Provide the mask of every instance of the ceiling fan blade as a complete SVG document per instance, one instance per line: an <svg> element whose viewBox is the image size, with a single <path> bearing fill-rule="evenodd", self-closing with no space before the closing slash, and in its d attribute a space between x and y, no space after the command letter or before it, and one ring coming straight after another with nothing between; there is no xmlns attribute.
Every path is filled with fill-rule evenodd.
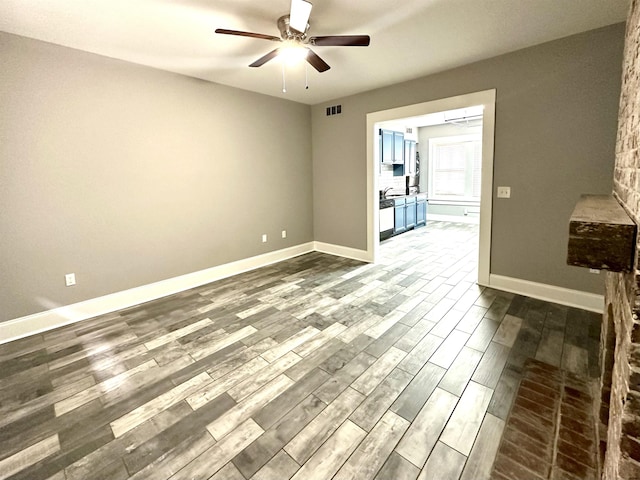
<svg viewBox="0 0 640 480"><path fill-rule="evenodd" d="M304 34L306 31L312 7L311 3L305 0L291 0L291 4L289 20L289 26L297 31Z"/></svg>
<svg viewBox="0 0 640 480"><path fill-rule="evenodd" d="M326 71L331 68L327 63L314 52L310 49L308 49L308 53L306 59L308 63L314 67L317 71L321 73Z"/></svg>
<svg viewBox="0 0 640 480"><path fill-rule="evenodd" d="M233 30L219 28L215 30L215 33L222 34L241 36L268 40L277 41L281 41L280 37L275 37L275 36L256 33Z"/></svg>
<svg viewBox="0 0 640 480"><path fill-rule="evenodd" d="M346 35L344 36L317 36L309 38L309 43L316 46L369 46L370 42L370 37L367 35Z"/></svg>
<svg viewBox="0 0 640 480"><path fill-rule="evenodd" d="M262 57L255 61L251 64L248 66L253 67L259 67L263 65L277 56L280 50L280 48L276 48Z"/></svg>

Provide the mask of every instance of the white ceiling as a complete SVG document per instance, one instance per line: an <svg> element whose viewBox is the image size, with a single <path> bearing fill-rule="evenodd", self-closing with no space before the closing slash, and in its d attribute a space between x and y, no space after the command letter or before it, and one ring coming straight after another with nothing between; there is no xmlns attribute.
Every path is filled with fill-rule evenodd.
<svg viewBox="0 0 640 480"><path fill-rule="evenodd" d="M282 93L282 67L276 59L259 68L248 68L249 64L275 47L273 42L258 39L214 34L215 27L242 30L279 36L276 19L289 12L290 0L1 0L0 5L0 30L110 57L308 104L314 104L419 77L551 40L625 20L631 0L313 0L309 35L370 34L370 47L313 47L332 68L323 74L308 67L309 90L305 90L305 69L301 67L286 67L287 93Z"/></svg>

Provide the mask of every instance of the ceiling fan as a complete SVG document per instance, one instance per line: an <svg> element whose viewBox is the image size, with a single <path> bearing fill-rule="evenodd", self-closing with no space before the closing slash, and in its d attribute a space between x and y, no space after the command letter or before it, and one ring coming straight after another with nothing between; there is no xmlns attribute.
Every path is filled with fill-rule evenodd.
<svg viewBox="0 0 640 480"><path fill-rule="evenodd" d="M219 34L243 36L279 42L283 44L268 53L248 66L253 67L259 67L278 56L285 55L290 52L298 52L311 65L319 72L324 72L330 69L329 65L308 46L368 46L371 38L367 35L344 35L318 36L306 37L309 26L308 20L311 12L312 4L305 0L292 0L290 14L282 16L276 21L281 37L256 33L219 28L214 31Z"/></svg>

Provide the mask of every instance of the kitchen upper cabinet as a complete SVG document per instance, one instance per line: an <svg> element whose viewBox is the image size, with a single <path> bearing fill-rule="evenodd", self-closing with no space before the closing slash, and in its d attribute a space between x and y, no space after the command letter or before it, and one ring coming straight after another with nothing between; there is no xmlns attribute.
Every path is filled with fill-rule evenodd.
<svg viewBox="0 0 640 480"><path fill-rule="evenodd" d="M394 151L393 164L404 164L404 134L401 132L394 132Z"/></svg>
<svg viewBox="0 0 640 480"><path fill-rule="evenodd" d="M416 175L417 171L416 164L416 142L413 140L404 140L404 175Z"/></svg>
<svg viewBox="0 0 640 480"><path fill-rule="evenodd" d="M379 133L381 142L380 149L381 163L385 164L404 165L404 135L402 132L380 129Z"/></svg>
<svg viewBox="0 0 640 480"><path fill-rule="evenodd" d="M381 147L380 150L381 159L381 163L386 164L394 164L394 132L392 131L381 129L380 132Z"/></svg>

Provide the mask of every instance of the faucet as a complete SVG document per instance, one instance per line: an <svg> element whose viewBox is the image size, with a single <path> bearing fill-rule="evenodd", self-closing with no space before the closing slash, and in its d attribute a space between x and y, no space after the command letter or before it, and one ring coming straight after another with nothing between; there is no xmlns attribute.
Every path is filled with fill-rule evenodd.
<svg viewBox="0 0 640 480"><path fill-rule="evenodd" d="M392 190L392 187L386 187L383 191L383 198L386 198L386 194L391 190Z"/></svg>

